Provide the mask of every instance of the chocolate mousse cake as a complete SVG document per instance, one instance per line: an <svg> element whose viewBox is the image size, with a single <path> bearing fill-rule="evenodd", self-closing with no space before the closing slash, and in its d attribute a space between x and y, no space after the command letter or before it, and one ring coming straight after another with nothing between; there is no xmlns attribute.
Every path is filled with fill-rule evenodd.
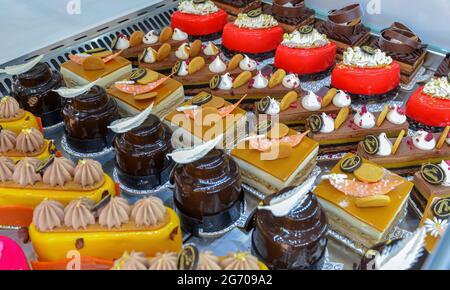
<svg viewBox="0 0 450 290"><path fill-rule="evenodd" d="M13 77L13 84L11 93L13 97L17 99L23 109L30 112L36 116L41 118L44 127L48 127L62 122L61 109L61 99L59 95L52 90L57 89L63 85L62 75L59 72L51 70L47 63L38 63L32 69Z"/></svg>
<svg viewBox="0 0 450 290"><path fill-rule="evenodd" d="M359 46L365 43L370 38L370 29L365 26L361 23L361 18L363 14L360 4L353 4L340 9L331 10L328 14L328 19L325 21L320 21L316 22L316 27L319 32L325 34L333 41L337 44L337 59L341 61L343 52L349 47Z"/></svg>
<svg viewBox="0 0 450 290"><path fill-rule="evenodd" d="M241 185L241 177L238 165L223 150L213 149L196 161L181 164L174 158L177 151L172 154L172 158L177 162L171 175L171 179L175 186L174 195L174 202L181 220L182 226L184 230L197 236L206 233L211 233L218 232L228 227L237 221L240 217L241 209L241 205L243 197Z"/></svg>
<svg viewBox="0 0 450 290"><path fill-rule="evenodd" d="M274 206L274 202L278 199L283 199L280 204L288 199L290 194L296 194L300 189L293 187L288 187L269 197L264 200L263 205L257 208L255 219L255 229L252 236L252 249L256 256L272 270L279 270L283 269L292 270L303 270L308 269L312 270L321 269L324 260L327 243L327 218L317 199L311 192L307 191L297 204L289 204L286 206L292 208L289 212L280 214L269 209Z"/></svg>
<svg viewBox="0 0 450 290"><path fill-rule="evenodd" d="M447 77L450 72L450 53L447 53L447 54L439 66L435 74L436 77Z"/></svg>
<svg viewBox="0 0 450 290"><path fill-rule="evenodd" d="M160 121L158 117L151 114L143 124L127 132L121 134L117 134L113 142L116 153L115 162L118 173L118 177L121 183L130 188L141 190L150 190L166 183L168 179L174 163L165 156L172 151L171 139L172 133L171 129Z"/></svg>
<svg viewBox="0 0 450 290"><path fill-rule="evenodd" d="M305 25L310 25L314 24L315 20L315 11L305 6L304 0L273 0L271 10L273 16L279 23L285 31L292 32L298 27Z"/></svg>
<svg viewBox="0 0 450 290"><path fill-rule="evenodd" d="M98 86L93 86L90 90L68 101L63 109L66 139L70 147L76 151L84 153L89 153L102 151L105 147L110 147L112 143L113 134L108 128L109 124L119 117L118 107L116 101L107 95L105 90Z"/></svg>

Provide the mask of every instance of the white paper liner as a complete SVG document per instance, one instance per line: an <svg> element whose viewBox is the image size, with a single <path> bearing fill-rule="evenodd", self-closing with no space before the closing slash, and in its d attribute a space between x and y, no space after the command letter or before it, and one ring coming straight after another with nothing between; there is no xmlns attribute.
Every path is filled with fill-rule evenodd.
<svg viewBox="0 0 450 290"><path fill-rule="evenodd" d="M120 189L126 193L133 196L140 196L155 195L165 190L169 190L171 186L169 181L162 185L154 188L155 189L144 190L140 190L128 187L122 183L121 182L118 176L118 171L116 167L113 170L112 176L114 181L118 183L119 183Z"/></svg>

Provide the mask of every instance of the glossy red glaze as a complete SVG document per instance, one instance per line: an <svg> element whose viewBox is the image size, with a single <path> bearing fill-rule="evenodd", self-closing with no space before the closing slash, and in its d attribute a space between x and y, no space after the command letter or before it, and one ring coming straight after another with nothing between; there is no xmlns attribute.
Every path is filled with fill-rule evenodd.
<svg viewBox="0 0 450 290"><path fill-rule="evenodd" d="M411 96L408 101L406 105L406 115L410 118L422 124L435 127L444 127L450 125L450 100L441 99L433 97L423 93L423 87L419 87Z"/></svg>
<svg viewBox="0 0 450 290"><path fill-rule="evenodd" d="M177 11L172 14L171 20L171 24L172 28L178 28L190 35L197 36L201 36L216 33L221 31L227 22L227 13L223 10L219 10L218 12L206 15L200 15L188 14Z"/></svg>
<svg viewBox="0 0 450 290"><path fill-rule="evenodd" d="M396 88L400 83L400 67L398 63L394 61L391 65L381 68L357 68L345 66L341 64L336 66L332 73L332 86L353 94L372 95L377 95L386 93Z"/></svg>
<svg viewBox="0 0 450 290"><path fill-rule="evenodd" d="M275 66L291 73L302 74L310 74L322 72L330 68L335 64L336 52L336 44L331 41L328 45L317 48L291 48L281 45L278 46L275 56Z"/></svg>
<svg viewBox="0 0 450 290"><path fill-rule="evenodd" d="M275 50L282 40L283 36L283 29L279 26L263 29L252 29L240 28L232 23L228 23L224 28L222 38L222 42L225 47L231 50L247 53L260 53L269 52Z"/></svg>

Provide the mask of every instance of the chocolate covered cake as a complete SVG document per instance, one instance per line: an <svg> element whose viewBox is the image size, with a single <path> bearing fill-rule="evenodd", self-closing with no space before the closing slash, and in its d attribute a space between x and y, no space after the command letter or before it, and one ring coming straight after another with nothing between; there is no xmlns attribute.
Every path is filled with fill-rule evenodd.
<svg viewBox="0 0 450 290"><path fill-rule="evenodd" d="M274 18L278 21L285 31L292 32L298 27L305 25L312 25L315 21L315 11L305 6L304 0L274 0L272 4L271 11Z"/></svg>
<svg viewBox="0 0 450 290"><path fill-rule="evenodd" d="M97 152L101 151L106 147L111 146L113 135L108 128L111 122L117 119L119 115L117 104L115 100L107 95L105 90L99 86L95 86L86 92L68 101L64 107L63 112L65 127L65 132L68 144L76 151L86 153Z"/></svg>
<svg viewBox="0 0 450 290"><path fill-rule="evenodd" d="M435 74L436 77L447 77L450 72L450 53L447 53L446 57L444 59L439 66Z"/></svg>
<svg viewBox="0 0 450 290"><path fill-rule="evenodd" d="M61 98L57 93L52 91L62 86L63 83L61 74L59 72L51 70L49 66L45 63L39 63L26 72L13 77L13 84L11 93L13 97L17 99L21 105L23 109L30 112L36 116L41 117L43 126L46 127L54 125L62 122L61 109Z"/></svg>
<svg viewBox="0 0 450 290"><path fill-rule="evenodd" d="M167 182L174 163L165 156L172 151L171 139L172 131L168 126L161 123L158 117L151 114L143 124L125 133L117 134L113 142L116 153L115 161L119 179L121 183L130 188L134 188L140 190L150 190Z"/></svg>

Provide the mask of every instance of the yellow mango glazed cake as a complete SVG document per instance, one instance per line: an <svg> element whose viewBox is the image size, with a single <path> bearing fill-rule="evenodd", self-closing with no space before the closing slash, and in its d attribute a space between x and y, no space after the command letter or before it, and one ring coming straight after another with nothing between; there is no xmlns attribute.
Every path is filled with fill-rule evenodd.
<svg viewBox="0 0 450 290"><path fill-rule="evenodd" d="M35 116L31 113L22 109L16 99L9 96L5 96L0 99L0 125L2 129L6 129L18 134L24 129L29 128L34 128L38 130L42 130L41 120Z"/></svg>
<svg viewBox="0 0 450 290"><path fill-rule="evenodd" d="M54 200L45 200L37 206L33 213L33 221L29 229L31 241L40 261L59 261L65 259L68 252L74 250L78 250L81 256L85 256L113 260L120 258L124 251L140 251L149 256L153 256L160 252L170 251L179 252L182 246L180 223L179 218L173 210L164 206L163 202L158 197L150 197L139 200L135 205L130 206L124 198L108 196L98 204L86 199L75 199L66 206Z"/></svg>
<svg viewBox="0 0 450 290"><path fill-rule="evenodd" d="M80 160L77 165L65 158L50 155L46 160L40 161L39 159L31 157L25 157L16 164L10 157L0 157L0 226L27 226L31 223L33 210L42 200L49 199L55 200L63 204L67 204L74 199L82 197L97 202L101 200L105 195L116 195L115 184L111 178L103 172L101 165L97 161L91 160Z"/></svg>

